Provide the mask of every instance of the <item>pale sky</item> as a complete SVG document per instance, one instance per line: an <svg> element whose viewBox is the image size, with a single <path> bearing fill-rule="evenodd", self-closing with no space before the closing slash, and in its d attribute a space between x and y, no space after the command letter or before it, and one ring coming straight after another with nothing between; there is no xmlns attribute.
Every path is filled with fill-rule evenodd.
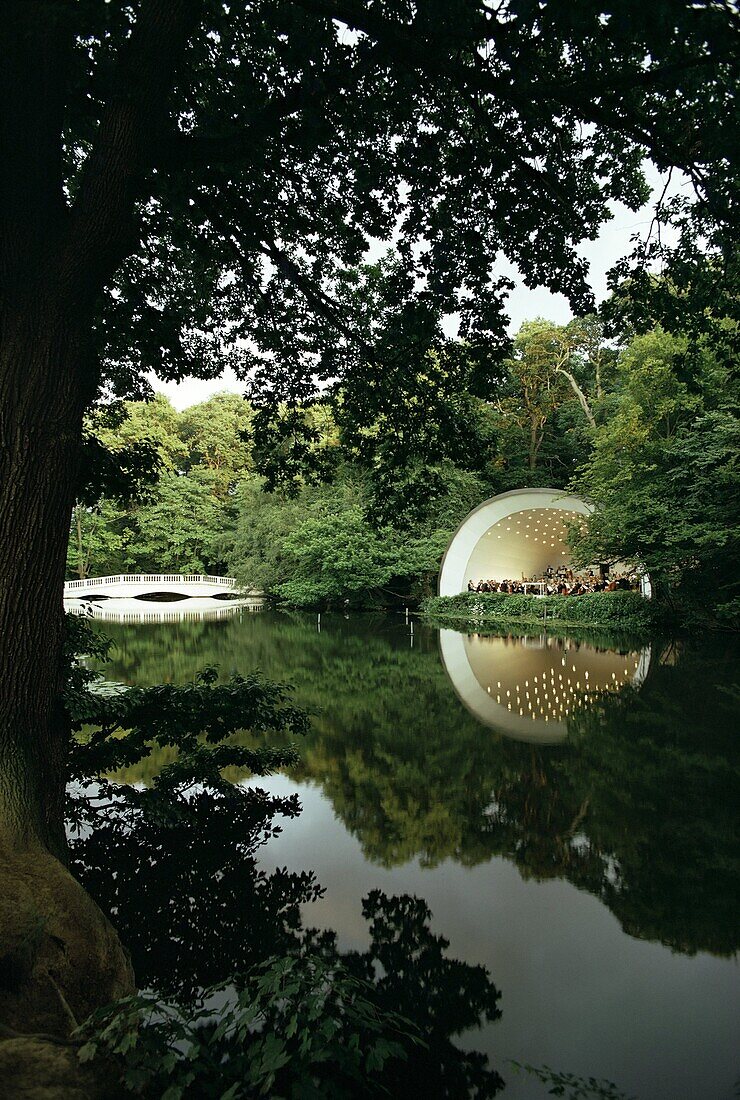
<svg viewBox="0 0 740 1100"><path fill-rule="evenodd" d="M597 239L592 242L585 242L577 251L589 261L591 285L598 303L606 296L606 273L617 261L631 250L630 239L634 234L646 235L653 215L652 202L634 213L620 204L612 204L613 220L604 225ZM542 317L559 324L565 324L573 317L565 296L551 293L542 287L533 289L526 287L517 269L505 259L495 264L495 273L510 276L516 285L507 300L507 312L510 318L509 331L515 333L524 320ZM224 391L243 392L243 386L229 370L219 378L211 380L188 379L178 383L161 381L151 374L149 379L155 391L166 394L176 408L180 410L203 401L215 393ZM662 191L663 180L653 165L646 165L646 174L655 195ZM367 257L372 260L386 250L387 245L379 245L371 249ZM682 185L680 181L670 189L672 194ZM454 331L454 321L450 318L450 336Z"/></svg>

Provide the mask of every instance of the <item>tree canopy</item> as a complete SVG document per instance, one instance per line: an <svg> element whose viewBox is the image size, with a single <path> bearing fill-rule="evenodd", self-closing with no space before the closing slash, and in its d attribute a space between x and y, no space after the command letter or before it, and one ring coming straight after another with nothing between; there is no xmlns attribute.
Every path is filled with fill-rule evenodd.
<svg viewBox="0 0 740 1100"><path fill-rule="evenodd" d="M707 609L714 608L727 623L737 624L739 611L738 570L740 563L740 500L737 457L740 437L737 372L701 343L692 355L693 371L688 378L684 369L688 340L657 329L634 339L618 358L611 413L593 437L593 452L581 466L575 484L599 504L585 536L575 547L582 561L615 560L626 557L645 563L666 598L679 589L685 601Z"/></svg>
<svg viewBox="0 0 740 1100"><path fill-rule="evenodd" d="M302 399L318 380L358 374L442 342L439 312L458 312L464 339L489 350L504 342L503 289L491 266L500 250L516 263L526 281L565 293L579 312L592 303L586 267L576 245L594 237L615 199L635 208L649 196L640 167L647 155L662 169L679 168L695 186L697 215L713 228L720 257L734 201L732 104L736 17L731 4L666 0L650 5L562 4L507 0L488 6L472 0L368 3L351 0L264 0L240 4L185 0L120 5L88 0L81 4L12 4L6 18L5 158L6 274L13 270L21 243L25 278L43 263L50 277L65 280L68 301L94 308L95 343L106 385L135 397L142 391L142 367L167 378L219 373L227 357L242 375L253 369L255 394ZM356 301L349 270L361 260L370 238L386 238L396 233L401 264L376 286L383 309ZM47 71L44 87L29 80L27 65Z"/></svg>

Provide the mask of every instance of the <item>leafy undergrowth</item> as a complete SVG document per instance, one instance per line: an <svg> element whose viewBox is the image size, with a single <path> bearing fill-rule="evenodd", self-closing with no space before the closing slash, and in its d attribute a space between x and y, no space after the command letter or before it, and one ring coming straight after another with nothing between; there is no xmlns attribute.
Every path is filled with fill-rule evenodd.
<svg viewBox="0 0 740 1100"><path fill-rule="evenodd" d="M557 626L610 627L619 630L645 631L656 624L656 613L651 603L636 592L585 593L578 596L555 596L543 597L521 594L491 593L464 593L449 597L431 597L422 604L422 612L431 618L440 621L475 623L521 623Z"/></svg>
<svg viewBox="0 0 740 1100"><path fill-rule="evenodd" d="M123 1081L131 1092L176 1100L192 1094L229 1100L245 1096L360 1096L374 1093L372 1083L390 1061L405 1060L408 1048L426 1047L415 1024L392 1012L381 1010L375 1001L373 986L352 976L342 964L311 955L268 959L239 979L210 988L203 1004L188 1009L149 993L129 998L95 1013L81 1029L80 1058L84 1063L102 1055L118 1057L123 1064Z"/></svg>

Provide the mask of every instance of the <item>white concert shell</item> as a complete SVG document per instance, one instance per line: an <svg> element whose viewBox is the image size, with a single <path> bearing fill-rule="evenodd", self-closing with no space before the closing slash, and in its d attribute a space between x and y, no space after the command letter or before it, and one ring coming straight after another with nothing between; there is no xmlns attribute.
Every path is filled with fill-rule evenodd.
<svg viewBox="0 0 740 1100"><path fill-rule="evenodd" d="M530 488L507 492L488 499L468 514L455 532L443 558L439 577L438 592L439 596L453 596L466 591L469 579L476 584L481 580L507 580L518 581L540 575L550 566L555 570L572 565L568 541L568 528L591 515L595 508L583 499L564 490L549 488ZM641 593L650 599L652 591L649 575L644 572L641 577ZM617 572L627 567L622 563L613 563Z"/></svg>
<svg viewBox="0 0 740 1100"><path fill-rule="evenodd" d="M548 488L512 490L489 499L470 512L454 534L442 561L438 590L440 596L453 596L465 591L469 579L517 580L539 574L552 564L553 568L569 564L570 557L566 539L566 526L592 514L593 507L582 499L563 490Z"/></svg>

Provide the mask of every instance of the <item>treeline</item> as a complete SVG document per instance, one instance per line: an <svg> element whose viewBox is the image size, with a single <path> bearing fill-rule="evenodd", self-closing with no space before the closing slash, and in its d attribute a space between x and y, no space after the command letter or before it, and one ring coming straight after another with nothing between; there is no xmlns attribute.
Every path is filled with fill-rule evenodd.
<svg viewBox="0 0 740 1100"><path fill-rule="evenodd" d="M568 487L593 499L600 507L575 553L583 563L631 558L645 563L662 598L695 602L729 624L738 620L740 486L737 372L731 360L658 329L625 338L620 348L606 339L600 320L586 317L562 327L540 319L523 324L514 341L513 354L487 394L459 394L475 445L464 461L429 454L424 464L383 464L377 450L363 446L373 430L351 440L340 411L316 404L286 415L281 434L265 442L251 406L238 395L224 393L179 414L163 396L99 412L89 425L90 435L114 455L149 452L157 476L144 477L135 493L88 495L74 509L68 563L70 576L136 571L227 572L298 607L340 601L368 605L431 594L443 552L454 529L469 510L490 494L532 485ZM270 468L292 469L293 478L266 492ZM298 461L292 431L299 426L303 450ZM429 370L430 394L440 367Z"/></svg>
<svg viewBox="0 0 740 1100"><path fill-rule="evenodd" d="M95 498L95 485L74 506L68 555L69 576L103 575L121 572L222 572L226 563L226 533L233 528L236 512L235 491L241 480L251 475L250 450L243 437L250 425L251 411L239 395L225 393L179 413L162 394L147 402L125 402L114 410L104 408L90 419L88 434L116 458L139 452L149 459L138 480L124 479L121 493L106 491Z"/></svg>
<svg viewBox="0 0 740 1100"><path fill-rule="evenodd" d="M112 425L94 426L97 438L114 455L143 449L153 456L152 475L123 499L103 495L95 501L79 500L74 509L68 556L68 574L71 578L131 571L227 573L297 606L347 599L365 606L432 592L443 550L455 525L488 493L489 485L477 475L444 463L438 471L445 488L429 504L425 519L412 531L374 522L367 474L359 466L340 461L330 482L307 483L296 490L265 492L263 478L257 473L248 441L252 418L250 406L237 394L223 393L179 413L162 394L147 402L127 402ZM322 432L321 446L332 446L328 431Z"/></svg>

